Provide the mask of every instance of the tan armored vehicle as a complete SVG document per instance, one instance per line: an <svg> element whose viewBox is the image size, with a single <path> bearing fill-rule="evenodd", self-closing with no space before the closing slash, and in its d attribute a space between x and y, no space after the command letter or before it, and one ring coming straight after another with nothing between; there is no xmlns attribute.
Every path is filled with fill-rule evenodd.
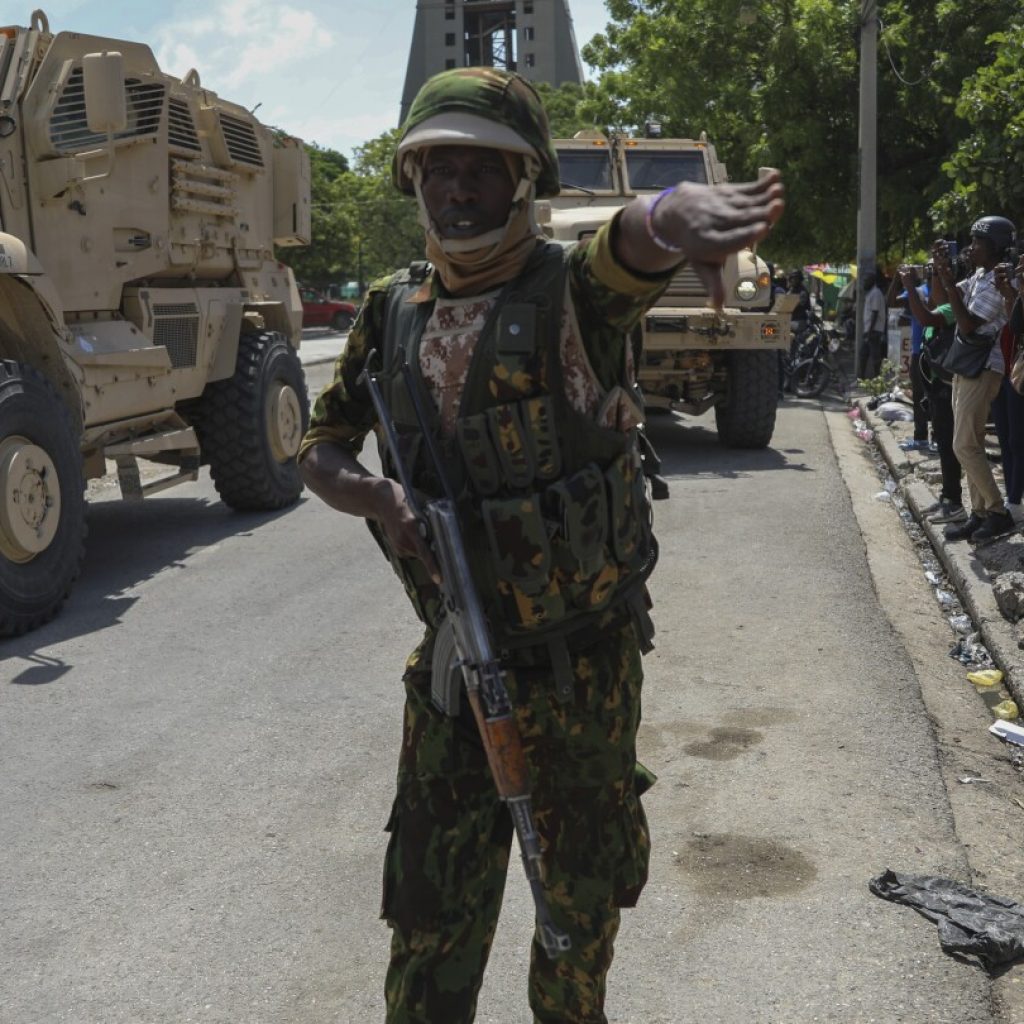
<svg viewBox="0 0 1024 1024"><path fill-rule="evenodd" d="M684 265L658 303L647 313L642 325L642 352L638 343L638 377L647 405L699 415L714 406L719 439L728 446L756 448L768 445L774 429L778 388L778 350L789 348L790 314L796 300L789 296L772 306L770 272L765 262L746 249L730 258L724 268L727 304L720 314L710 307L708 294L695 272ZM597 132L584 132L569 140L554 140L560 163L562 191L541 214L546 230L555 240L572 241L588 237L637 195L656 193L681 181L715 184L727 182L726 170L704 135L699 140L679 139L606 137Z"/></svg>
<svg viewBox="0 0 1024 1024"><path fill-rule="evenodd" d="M309 163L301 142L264 128L248 111L203 88L194 70L180 80L161 72L148 46L72 33L51 34L44 13L35 11L29 27L0 27L0 636L19 633L43 623L57 611L79 569L85 537L84 483L116 464L122 497L135 499L196 476L206 462L222 500L236 509L275 509L293 503L302 490L295 455L309 416L305 384L298 356L302 309L292 272L273 258L272 247L307 244L310 236ZM139 458L167 466L165 475L139 473Z"/></svg>

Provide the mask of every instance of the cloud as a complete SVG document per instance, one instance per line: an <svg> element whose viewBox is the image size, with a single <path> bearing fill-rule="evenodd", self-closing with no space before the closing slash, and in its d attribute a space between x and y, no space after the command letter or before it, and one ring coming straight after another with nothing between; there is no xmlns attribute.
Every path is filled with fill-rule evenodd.
<svg viewBox="0 0 1024 1024"><path fill-rule="evenodd" d="M286 123L288 131L306 141L337 150L350 157L353 149L377 137L390 128L396 127L398 122L398 104L389 104L386 110L369 110L362 114L347 115L343 112L322 117L311 112L297 117L293 113L286 121L284 117L280 118L282 125ZM262 108L258 116L263 114Z"/></svg>
<svg viewBox="0 0 1024 1024"><path fill-rule="evenodd" d="M336 44L333 34L311 9L288 5L267 5L256 0L211 0L201 17L184 18L157 26L152 45L162 69L179 77L191 67L198 68L203 82L230 99L232 90L251 92L257 86L265 91L268 76L281 76L291 70L300 78L302 66Z"/></svg>

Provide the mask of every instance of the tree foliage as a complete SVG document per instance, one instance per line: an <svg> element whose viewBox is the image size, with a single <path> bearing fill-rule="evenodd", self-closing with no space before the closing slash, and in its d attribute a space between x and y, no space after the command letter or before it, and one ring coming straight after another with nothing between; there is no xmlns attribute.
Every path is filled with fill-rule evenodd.
<svg viewBox="0 0 1024 1024"><path fill-rule="evenodd" d="M391 163L399 138L399 129L394 129L370 141L356 150L355 170L350 181L356 235L362 255L363 280L368 281L409 265L413 260L422 258L424 245L423 230L418 223L416 201L398 191L392 182Z"/></svg>
<svg viewBox="0 0 1024 1024"><path fill-rule="evenodd" d="M781 260L851 258L856 245L860 0L605 0L610 22L583 50L584 59L599 70L599 79L580 104L580 113L593 121L628 131L652 115L661 119L667 135L693 137L706 130L735 179L754 177L760 165L781 167L787 185L787 211L765 251ZM1020 191L1023 91L1019 0L978 0L969 6L949 0L879 0L881 31L878 68L878 244L880 255L896 257L924 246L937 230L962 231L983 211L1024 218Z"/></svg>
<svg viewBox="0 0 1024 1024"><path fill-rule="evenodd" d="M651 117L661 120L666 136L695 137L705 130L735 180L755 177L760 166L781 167L787 187L787 212L762 251L775 262L846 261L855 255L858 194L858 104L862 0L606 0L607 28L583 47L584 60L598 71L595 82L539 87L555 137L569 137L582 128L633 131ZM883 263L921 252L938 232L963 235L977 216L997 212L1024 226L1024 15L1017 0L878 0L880 31L878 69L878 255ZM360 278L365 283L422 255L423 241L414 201L397 193L390 180L390 162L399 133L388 131L357 149L352 167L340 153L312 146L313 245L283 253L301 279L317 284Z"/></svg>
<svg viewBox="0 0 1024 1024"><path fill-rule="evenodd" d="M346 278L346 268L351 265L353 256L351 217L345 199L347 192L345 182L350 173L347 159L339 152L314 145L307 145L311 166L312 240L308 247L286 249L279 253L280 258L290 265L299 280L310 285L321 286Z"/></svg>
<svg viewBox="0 0 1024 1024"><path fill-rule="evenodd" d="M390 131L358 148L351 168L343 155L335 151L311 146L312 240L310 247L283 251L280 258L291 265L298 279L319 287L337 282L357 280L365 284L377 277L408 264L423 253L423 234L417 223L415 202L400 194L391 183L390 159L397 141L397 131Z"/></svg>
<svg viewBox="0 0 1024 1024"><path fill-rule="evenodd" d="M576 132L589 128L604 128L603 124L587 116L587 99L596 93L596 87L587 82L583 86L570 82L564 83L557 87L545 82L535 82L535 86L543 101L549 121L552 137L557 138L571 138Z"/></svg>
<svg viewBox="0 0 1024 1024"><path fill-rule="evenodd" d="M1004 211L1024 230L1024 83L1024 21L990 37L989 42L996 48L992 63L980 68L966 80L956 106L957 116L971 127L943 166L954 185L935 205L936 216L945 222L956 223L981 210Z"/></svg>

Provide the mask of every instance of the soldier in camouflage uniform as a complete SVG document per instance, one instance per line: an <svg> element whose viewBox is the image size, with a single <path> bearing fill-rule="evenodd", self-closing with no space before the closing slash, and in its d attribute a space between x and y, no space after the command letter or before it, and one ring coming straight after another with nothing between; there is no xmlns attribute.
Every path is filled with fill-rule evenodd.
<svg viewBox="0 0 1024 1024"><path fill-rule="evenodd" d="M371 475L357 460L365 436L377 426L372 403L358 379L372 350L381 354L384 373L404 356L437 415L431 427L458 489L460 518L530 766L534 811L543 851L544 884L554 921L572 939L569 953L550 960L534 940L528 992L535 1022L603 1023L606 978L622 908L634 905L648 875L649 833L639 798L654 779L636 760L635 740L640 718L641 652L651 646L645 584L657 554L635 436L639 419L629 334L684 259L690 260L720 304L723 257L764 237L782 211L782 188L776 174L750 184L711 188L687 183L626 207L590 241L565 250L545 241L534 219L534 199L558 194L558 167L541 101L525 79L491 68L446 71L427 82L411 108L393 163L396 187L417 196L430 263L373 284L329 385L319 397L300 455L305 481L333 508L364 517L398 573L427 632L406 665L404 730L386 859L382 915L393 929L386 998L388 1024L464 1024L472 1019L502 900L513 827L498 798L466 700L439 708L431 687L452 670L439 653L444 625L432 563L385 453L383 477ZM417 456L422 439L393 387L390 402L417 488L430 495L438 486Z"/></svg>

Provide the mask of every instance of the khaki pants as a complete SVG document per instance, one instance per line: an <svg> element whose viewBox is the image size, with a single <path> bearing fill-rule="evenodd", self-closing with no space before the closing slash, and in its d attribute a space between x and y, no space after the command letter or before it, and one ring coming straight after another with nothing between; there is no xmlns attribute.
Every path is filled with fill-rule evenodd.
<svg viewBox="0 0 1024 1024"><path fill-rule="evenodd" d="M953 413L954 421L953 450L967 478L972 510L978 517L1004 510L1003 499L994 478L985 449L985 428L991 405L1000 389L1003 375L998 371L984 370L978 378L969 378L955 374L953 382Z"/></svg>

